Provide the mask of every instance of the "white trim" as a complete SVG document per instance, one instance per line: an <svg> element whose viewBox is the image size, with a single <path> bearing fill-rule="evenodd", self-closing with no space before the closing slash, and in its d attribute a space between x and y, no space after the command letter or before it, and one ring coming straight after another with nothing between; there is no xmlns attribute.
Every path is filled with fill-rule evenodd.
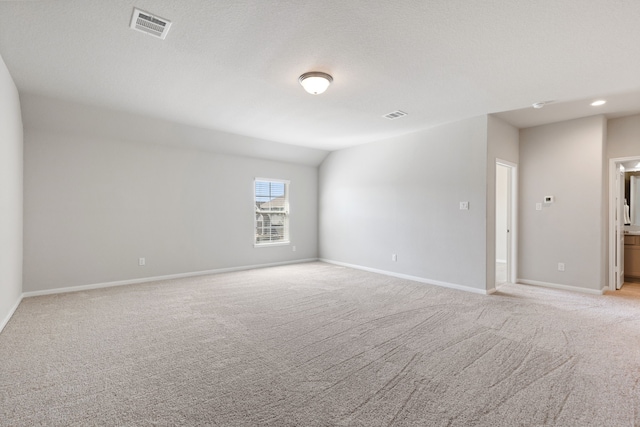
<svg viewBox="0 0 640 427"><path fill-rule="evenodd" d="M510 167L514 167L514 168L518 166L518 164L502 159L496 157L496 163L500 164L504 166Z"/></svg>
<svg viewBox="0 0 640 427"><path fill-rule="evenodd" d="M255 243L254 244L254 248L269 247L283 246L287 246L291 245L291 241L277 241L275 242Z"/></svg>
<svg viewBox="0 0 640 427"><path fill-rule="evenodd" d="M519 284L523 284L556 289L588 294L597 295L603 295L604 291L606 287L600 290L591 289L573 286L540 281L524 279L518 279L517 282Z"/></svg>
<svg viewBox="0 0 640 427"><path fill-rule="evenodd" d="M433 280L415 276L398 273L357 265L321 258L320 257L319 261L340 266L366 271L389 276L418 282L442 287L485 295L495 292L495 289L491 290L485 290L457 284Z"/></svg>
<svg viewBox="0 0 640 427"><path fill-rule="evenodd" d="M25 294L21 294L18 299L14 305L9 311L6 317L2 321L0 324L0 333L2 332L4 328L8 323L20 304Z"/></svg>
<svg viewBox="0 0 640 427"><path fill-rule="evenodd" d="M119 286L165 280L182 278L222 273L248 270L294 264L318 261L317 258L304 259L264 264L225 268L202 271L175 274L162 276L158 276L118 281L68 287L28 292L23 293L22 297L29 297L81 291Z"/></svg>
<svg viewBox="0 0 640 427"><path fill-rule="evenodd" d="M496 263L505 264L507 263L507 261L502 259L496 259Z"/></svg>
<svg viewBox="0 0 640 427"><path fill-rule="evenodd" d="M290 184L290 180L285 179L271 178L258 177L254 177L254 184L256 180L257 181L274 182L276 182L288 184Z"/></svg>
<svg viewBox="0 0 640 427"><path fill-rule="evenodd" d="M629 200L630 212L629 211L630 220L629 222L630 226L637 225L638 216L636 210L638 205L640 207L640 201L635 200L638 193L636 186L638 185L637 182L639 180L638 176L634 175L630 175L630 196ZM625 178L625 186L626 184L626 176ZM625 194L626 196L626 189ZM624 218L623 223L624 225Z"/></svg>

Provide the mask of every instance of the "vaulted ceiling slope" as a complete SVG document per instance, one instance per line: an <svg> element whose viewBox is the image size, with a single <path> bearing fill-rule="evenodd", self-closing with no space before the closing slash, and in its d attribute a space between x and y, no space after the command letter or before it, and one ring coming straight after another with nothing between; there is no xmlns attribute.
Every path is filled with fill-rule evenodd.
<svg viewBox="0 0 640 427"><path fill-rule="evenodd" d="M396 2L363 0L283 1L235 0L139 0L52 0L48 1L0 1L0 51L21 93L30 93L139 114L208 129L326 150L332 150L390 137L473 116L523 108L542 100L567 101L640 90L640 0L550 0L528 1L500 0L411 0ZM165 41L128 28L134 6L173 22ZM306 71L330 72L335 81L323 95L311 96L301 89L296 78ZM381 116L398 109L408 112L406 117L389 121Z"/></svg>

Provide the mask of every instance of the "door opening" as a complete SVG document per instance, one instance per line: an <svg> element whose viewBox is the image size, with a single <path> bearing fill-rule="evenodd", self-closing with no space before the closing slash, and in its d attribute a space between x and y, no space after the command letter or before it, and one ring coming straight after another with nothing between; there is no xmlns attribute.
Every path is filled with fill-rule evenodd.
<svg viewBox="0 0 640 427"><path fill-rule="evenodd" d="M635 195L628 186L636 179L628 179L630 174L635 175L640 168L640 157L610 159L609 170L610 175L609 198L609 290L620 290L624 284L626 269L633 277L633 262L629 264L631 271L625 265L625 234L640 234L640 223L636 224L632 212L640 210L640 197L630 197ZM635 261L635 257L630 260Z"/></svg>
<svg viewBox="0 0 640 427"><path fill-rule="evenodd" d="M506 283L515 283L516 277L515 261L516 245L515 235L516 195L517 184L516 177L516 165L499 159L496 163L496 168L495 229L496 234L495 239L495 285L499 286Z"/></svg>

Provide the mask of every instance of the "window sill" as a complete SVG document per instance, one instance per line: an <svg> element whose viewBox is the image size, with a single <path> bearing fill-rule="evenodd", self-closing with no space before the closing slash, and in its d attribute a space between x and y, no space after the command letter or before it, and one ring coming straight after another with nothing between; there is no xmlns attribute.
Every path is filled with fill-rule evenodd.
<svg viewBox="0 0 640 427"><path fill-rule="evenodd" d="M286 246L290 245L290 241L279 241L279 242L259 243L254 243L254 248L272 247L279 246Z"/></svg>

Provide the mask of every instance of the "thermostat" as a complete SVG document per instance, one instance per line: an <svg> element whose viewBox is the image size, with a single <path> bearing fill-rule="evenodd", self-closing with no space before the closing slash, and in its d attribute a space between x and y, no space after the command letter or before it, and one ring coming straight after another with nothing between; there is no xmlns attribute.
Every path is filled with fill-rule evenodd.
<svg viewBox="0 0 640 427"><path fill-rule="evenodd" d="M554 201L554 196L545 196L544 199L544 203L549 204L549 203L553 203Z"/></svg>

